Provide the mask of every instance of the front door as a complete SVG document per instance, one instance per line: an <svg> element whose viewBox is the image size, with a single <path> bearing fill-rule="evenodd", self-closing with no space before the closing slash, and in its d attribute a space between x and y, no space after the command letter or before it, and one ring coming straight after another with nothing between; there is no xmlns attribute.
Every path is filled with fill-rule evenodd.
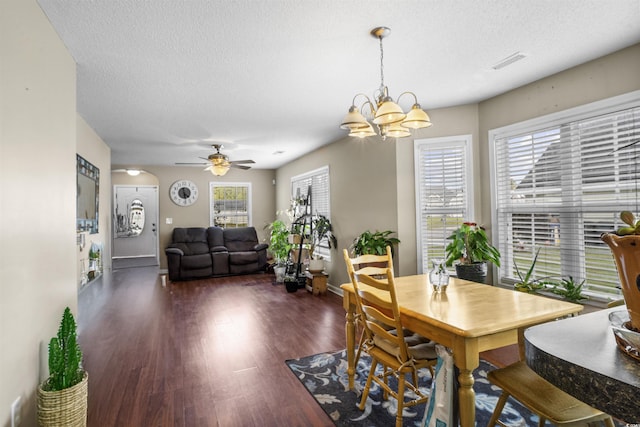
<svg viewBox="0 0 640 427"><path fill-rule="evenodd" d="M115 185L114 189L113 236L113 268L140 266L150 266L159 264L157 231L158 219L158 187L146 185L137 186L127 185Z"/></svg>

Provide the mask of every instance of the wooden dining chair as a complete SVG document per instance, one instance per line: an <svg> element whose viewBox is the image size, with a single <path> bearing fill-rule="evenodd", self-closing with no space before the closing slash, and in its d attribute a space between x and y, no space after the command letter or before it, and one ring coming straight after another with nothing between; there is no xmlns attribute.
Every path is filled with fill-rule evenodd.
<svg viewBox="0 0 640 427"><path fill-rule="evenodd" d="M546 420L557 426L569 427L578 426L585 426L589 423L603 420L606 427L614 427L614 423L610 416L580 401L556 387L541 377L528 367L524 361L520 361L508 366L488 372L487 376L490 382L500 387L503 391L497 403L488 427L493 427L497 424L507 427L499 418L507 400L511 396L532 412L538 415L540 427L544 425Z"/></svg>
<svg viewBox="0 0 640 427"><path fill-rule="evenodd" d="M345 261L347 265L351 264L356 274L365 274L377 278L385 278L387 274L387 270L393 271L393 261L389 246L384 255L364 254L351 258L347 262L348 252L344 249L345 257ZM358 312L356 315L355 323L360 326L361 332L360 338L354 364L356 367L360 357L365 336L364 325L361 320L361 316Z"/></svg>
<svg viewBox="0 0 640 427"><path fill-rule="evenodd" d="M359 406L359 410L364 410L373 380L383 389L385 399L390 395L397 400L396 427L402 426L403 408L419 405L428 401L429 396L418 389L418 369L427 368L432 372L437 360L434 342L404 329L401 321L394 280L390 247L387 247L387 267L383 273L376 267L369 266L355 270L364 261L359 257L351 259L345 249L343 252L350 279L354 287L356 304L364 330L364 338L361 344L362 349L371 356L372 362ZM405 391L408 387L417 396L405 402ZM388 380L389 376L397 379L397 389L393 389ZM375 373L379 363L383 368L380 374ZM406 381L406 374L411 374L412 381Z"/></svg>

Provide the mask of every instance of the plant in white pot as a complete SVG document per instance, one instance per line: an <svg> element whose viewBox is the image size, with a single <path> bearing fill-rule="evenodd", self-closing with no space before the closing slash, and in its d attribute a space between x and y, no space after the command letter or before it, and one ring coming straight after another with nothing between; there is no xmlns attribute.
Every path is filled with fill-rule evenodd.
<svg viewBox="0 0 640 427"><path fill-rule="evenodd" d="M498 267L500 266L500 254L496 247L491 245L483 228L472 222L465 222L448 237L451 241L445 248L446 254L446 265L451 266L455 264L456 272L458 278L484 283L486 282L487 268L487 262L491 262Z"/></svg>
<svg viewBox="0 0 640 427"><path fill-rule="evenodd" d="M73 316L68 306L64 311L57 335L50 340L48 356L49 376L37 389L37 403L38 421L40 426L86 426L87 417L88 373L82 368L82 352L77 341L77 327Z"/></svg>
<svg viewBox="0 0 640 427"><path fill-rule="evenodd" d="M332 225L329 219L323 215L317 214L312 217L309 252L310 259L309 264L309 271L316 272L321 272L324 268L324 261L322 257L317 254L316 249L322 242L326 242L329 248L337 247L337 239L333 233L332 229Z"/></svg>
<svg viewBox="0 0 640 427"><path fill-rule="evenodd" d="M286 224L281 220L276 220L266 226L270 231L269 249L274 258L275 262L274 270L276 277L276 283L283 283L286 270L286 265L292 245L288 242L289 230Z"/></svg>

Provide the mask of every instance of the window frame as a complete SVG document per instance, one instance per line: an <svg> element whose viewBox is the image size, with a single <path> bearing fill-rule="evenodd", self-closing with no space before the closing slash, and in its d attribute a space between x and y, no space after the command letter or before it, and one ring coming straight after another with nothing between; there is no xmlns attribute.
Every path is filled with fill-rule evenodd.
<svg viewBox="0 0 640 427"><path fill-rule="evenodd" d="M253 226L252 223L252 186L251 182L231 182L209 181L209 222L210 226L220 226L215 224L215 200L214 196L216 187L227 187L246 188L247 194L247 226Z"/></svg>
<svg viewBox="0 0 640 427"><path fill-rule="evenodd" d="M423 231L423 218L422 214L423 208L422 185L423 171L421 167L421 160L420 155L424 146L433 149L452 147L460 147L463 149L465 158L463 159L464 167L466 170L464 181L466 204L466 217L462 221L468 221L473 220L475 216L474 207L474 194L473 179L474 175L473 158L473 138L471 134L458 135L432 138L418 139L414 140L414 164L416 225L417 273L422 274L429 270L429 262L431 258L424 247ZM447 214L447 209L440 209L443 215ZM443 245L446 246L447 242L446 237L443 241ZM448 212L454 213L454 209Z"/></svg>
<svg viewBox="0 0 640 427"><path fill-rule="evenodd" d="M319 168L290 177L290 196L292 200L296 197L296 188L303 188L300 186L296 186L296 183L311 179L312 195L312 202L311 206L314 211L310 212L312 216L318 213L327 217L331 222L331 206L330 202L331 188L330 169L328 165L326 165ZM326 260L331 262L331 251L326 243L323 240L314 251ZM313 187L313 182L315 177L320 177L320 179L326 179L326 192L318 194ZM326 207L326 212L320 211L318 212L313 200L317 198L321 198Z"/></svg>
<svg viewBox="0 0 640 427"><path fill-rule="evenodd" d="M533 135L545 129L557 128L561 139L563 134L576 122L591 120L610 114L640 107L640 90L582 105L554 113L538 117L489 130L488 135L488 140L490 159L490 180L492 223L492 241L498 242L499 249L507 255L516 249L513 244L509 247L505 246L509 236L503 234L509 232L502 229L500 225L498 199L499 195L497 142L502 139L528 134ZM586 276L586 251L582 250L586 236L583 232L583 219L574 228L581 230L580 238L570 244L572 257L581 256L580 262L567 268L560 259L560 266L561 277L565 277L570 274L577 278ZM610 300L613 294L610 292L598 291L598 285L593 284L594 289L584 291L593 301L605 301ZM497 270L497 282L505 286L511 286L517 281L510 277L503 275L508 267L504 261L504 266ZM563 215L584 216L593 212L587 209L569 211ZM572 189L562 185L561 194ZM561 246L561 253L567 252L566 246ZM530 264L518 267L526 270ZM611 267L615 271L615 266L612 260ZM616 225L612 221L611 230ZM580 253L575 254L576 250Z"/></svg>

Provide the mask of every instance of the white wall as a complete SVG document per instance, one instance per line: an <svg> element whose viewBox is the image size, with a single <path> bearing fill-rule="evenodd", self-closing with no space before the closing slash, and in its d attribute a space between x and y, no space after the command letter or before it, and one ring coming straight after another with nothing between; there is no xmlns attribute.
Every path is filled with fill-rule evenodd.
<svg viewBox="0 0 640 427"><path fill-rule="evenodd" d="M0 79L0 219L0 329L0 425L8 426L11 404L18 395L23 399L23 426L35 425L35 390L42 377L41 350L46 362L46 344L55 333L66 305L77 314L75 218L76 194L76 74L74 62L35 0L3 0L0 4L0 56L2 60L2 73Z"/></svg>

